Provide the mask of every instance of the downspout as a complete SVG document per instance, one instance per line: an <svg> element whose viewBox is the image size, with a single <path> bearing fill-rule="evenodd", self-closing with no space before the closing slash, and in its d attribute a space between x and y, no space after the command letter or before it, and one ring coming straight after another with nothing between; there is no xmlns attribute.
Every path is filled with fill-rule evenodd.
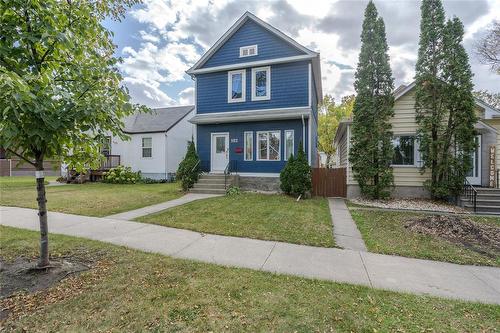
<svg viewBox="0 0 500 333"><path fill-rule="evenodd" d="M304 148L306 143L305 142L305 127L306 129L305 124L304 116L302 113L301 120L302 118L303 129L302 144L303 150L305 153L305 148Z"/></svg>
<svg viewBox="0 0 500 333"><path fill-rule="evenodd" d="M168 147L168 135L166 131L165 134L165 155L164 159L165 169L165 180L168 181L168 169L167 165Z"/></svg>

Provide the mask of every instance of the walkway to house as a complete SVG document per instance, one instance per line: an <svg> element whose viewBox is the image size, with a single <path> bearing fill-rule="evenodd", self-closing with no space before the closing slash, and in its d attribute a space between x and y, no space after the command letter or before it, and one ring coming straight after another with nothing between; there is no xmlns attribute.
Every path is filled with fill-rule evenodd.
<svg viewBox="0 0 500 333"><path fill-rule="evenodd" d="M196 200L209 198L219 196L221 195L216 194L201 194L189 193L177 199L167 201L162 203L144 207L138 209L116 214L105 217L108 218L113 219L128 220L132 220L142 216L148 215L181 205L191 202Z"/></svg>
<svg viewBox="0 0 500 333"><path fill-rule="evenodd" d="M229 266L240 267L271 272L356 284L397 291L427 294L451 298L500 304L500 268L459 265L434 261L415 259L357 251L332 248L323 248L260 240L204 234L190 231L115 219L90 217L52 212L48 213L50 233L82 237L137 249L176 257ZM36 210L11 207L0 207L0 225L39 230L39 224Z"/></svg>
<svg viewBox="0 0 500 333"><path fill-rule="evenodd" d="M358 229L343 199L339 198L329 198L329 205L333 226L333 234L337 245L345 249L361 251L367 252L366 246Z"/></svg>

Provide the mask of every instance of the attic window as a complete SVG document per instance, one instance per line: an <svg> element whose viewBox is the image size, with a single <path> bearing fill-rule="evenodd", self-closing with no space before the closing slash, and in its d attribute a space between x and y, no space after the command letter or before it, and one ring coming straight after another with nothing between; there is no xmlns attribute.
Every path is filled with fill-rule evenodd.
<svg viewBox="0 0 500 333"><path fill-rule="evenodd" d="M252 45L248 46L240 47L240 57L245 57L254 56L258 54L258 46L256 45Z"/></svg>

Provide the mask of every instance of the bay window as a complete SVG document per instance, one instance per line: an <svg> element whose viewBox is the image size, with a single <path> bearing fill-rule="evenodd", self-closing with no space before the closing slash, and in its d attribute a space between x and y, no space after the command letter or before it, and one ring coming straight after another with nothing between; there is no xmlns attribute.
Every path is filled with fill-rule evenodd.
<svg viewBox="0 0 500 333"><path fill-rule="evenodd" d="M252 161L253 159L253 132L244 132L244 160L247 161Z"/></svg>
<svg viewBox="0 0 500 333"><path fill-rule="evenodd" d="M281 160L280 141L281 131L261 131L257 133L257 143L258 147L257 158L258 161L277 161Z"/></svg>

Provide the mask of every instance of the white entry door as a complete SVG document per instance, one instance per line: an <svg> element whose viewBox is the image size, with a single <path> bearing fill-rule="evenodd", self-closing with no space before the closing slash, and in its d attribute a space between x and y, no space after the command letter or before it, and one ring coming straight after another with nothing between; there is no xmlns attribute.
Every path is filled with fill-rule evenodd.
<svg viewBox="0 0 500 333"><path fill-rule="evenodd" d="M212 133L211 140L211 172L219 173L223 173L229 161L229 133Z"/></svg>
<svg viewBox="0 0 500 333"><path fill-rule="evenodd" d="M467 180L470 184L475 185L481 185L481 136L479 135L477 136L476 137L476 141L477 147L471 156L473 168L472 169L467 175Z"/></svg>

